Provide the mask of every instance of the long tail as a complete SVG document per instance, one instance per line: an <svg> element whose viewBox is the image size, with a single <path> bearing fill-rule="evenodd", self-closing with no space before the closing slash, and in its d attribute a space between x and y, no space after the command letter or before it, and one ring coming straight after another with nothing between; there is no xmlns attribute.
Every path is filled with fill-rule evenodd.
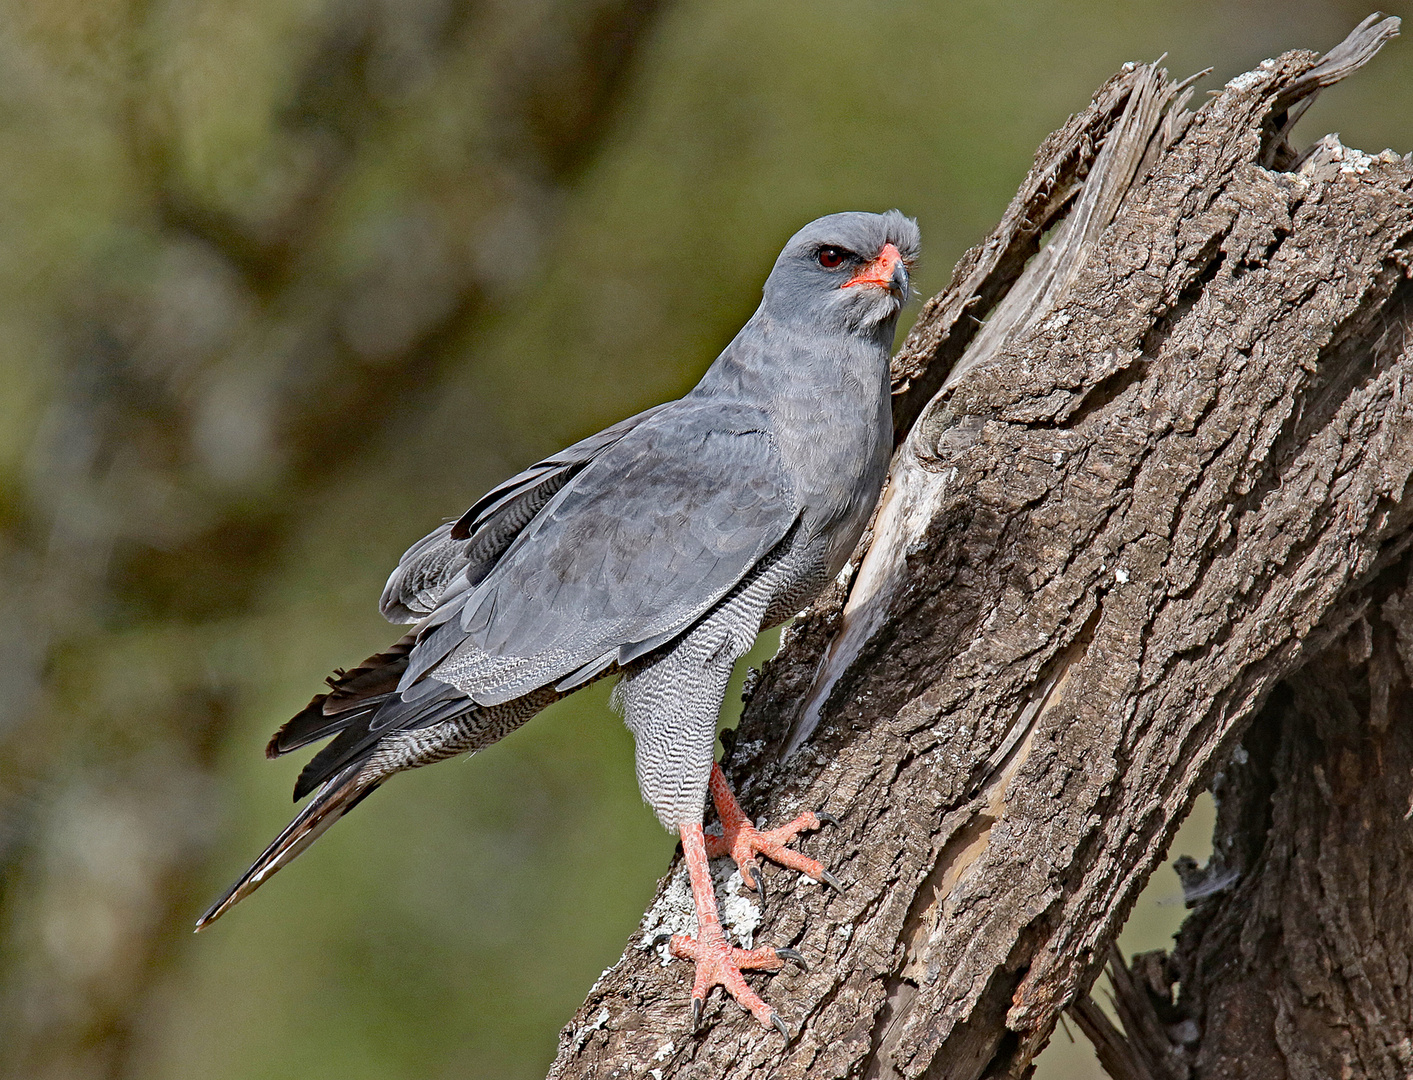
<svg viewBox="0 0 1413 1080"><path fill-rule="evenodd" d="M306 849L335 822L379 786L386 776L365 772L366 761L360 760L347 767L325 782L313 797L237 882L197 921L195 929L200 931L257 888Z"/></svg>

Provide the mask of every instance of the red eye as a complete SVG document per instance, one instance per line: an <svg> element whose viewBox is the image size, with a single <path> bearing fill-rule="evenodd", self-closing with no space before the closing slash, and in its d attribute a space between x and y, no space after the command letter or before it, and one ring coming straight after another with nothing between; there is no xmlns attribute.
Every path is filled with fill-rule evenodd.
<svg viewBox="0 0 1413 1080"><path fill-rule="evenodd" d="M844 262L845 254L839 247L827 246L820 249L818 259L820 265L828 269L833 269L838 267Z"/></svg>

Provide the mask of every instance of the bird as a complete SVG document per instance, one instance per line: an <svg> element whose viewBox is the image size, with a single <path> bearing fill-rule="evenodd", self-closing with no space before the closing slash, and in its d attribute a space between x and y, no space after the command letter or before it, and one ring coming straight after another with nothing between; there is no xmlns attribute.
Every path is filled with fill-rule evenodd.
<svg viewBox="0 0 1413 1080"><path fill-rule="evenodd" d="M889 366L895 332L921 239L915 220L893 211L831 213L804 226L786 243L765 280L759 307L687 395L639 413L530 466L485 493L459 518L437 528L404 553L381 595L380 612L410 630L389 648L327 679L328 688L276 732L266 750L271 758L329 739L297 776L295 800L313 796L254 863L198 920L197 930L207 927L301 853L334 823L396 773L483 749L515 730L555 700L602 678L619 677L612 697L634 738L636 774L642 796L666 828L680 837L696 909L697 934L670 936L669 955L693 961L692 1028L712 987L719 985L759 1021L791 1036L781 1016L745 983L743 970L775 971L803 957L793 949L734 949L721 930L708 859L728 854L737 861L745 887L764 893L758 855L839 888L823 865L785 846L795 837L834 820L826 812L807 811L781 828L760 831L742 811L714 755L717 722L732 667L762 631L797 614L840 574L859 539L882 489L893 447ZM704 815L709 796L723 828L720 836L705 834Z"/></svg>

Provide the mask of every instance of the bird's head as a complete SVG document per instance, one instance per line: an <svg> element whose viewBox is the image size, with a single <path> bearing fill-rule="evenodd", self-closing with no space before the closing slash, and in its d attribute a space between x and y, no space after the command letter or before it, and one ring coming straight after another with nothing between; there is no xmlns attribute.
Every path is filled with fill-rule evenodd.
<svg viewBox="0 0 1413 1080"><path fill-rule="evenodd" d="M920 236L916 222L895 209L883 214L847 212L824 216L805 226L790 239L778 258L764 288L764 307L771 317L790 321L805 320L817 326L870 336L885 336L890 344L897 316L909 295L909 272L919 252Z"/></svg>

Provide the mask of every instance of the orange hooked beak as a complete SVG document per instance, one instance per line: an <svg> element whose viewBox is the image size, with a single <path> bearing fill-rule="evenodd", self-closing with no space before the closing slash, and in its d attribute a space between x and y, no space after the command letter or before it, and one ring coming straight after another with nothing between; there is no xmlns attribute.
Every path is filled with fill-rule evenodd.
<svg viewBox="0 0 1413 1080"><path fill-rule="evenodd" d="M906 268L903 264L902 256L895 245L887 242L877 257L859 269L857 273L840 287L845 288L860 286L877 286L890 291L901 293L905 286L906 278Z"/></svg>

